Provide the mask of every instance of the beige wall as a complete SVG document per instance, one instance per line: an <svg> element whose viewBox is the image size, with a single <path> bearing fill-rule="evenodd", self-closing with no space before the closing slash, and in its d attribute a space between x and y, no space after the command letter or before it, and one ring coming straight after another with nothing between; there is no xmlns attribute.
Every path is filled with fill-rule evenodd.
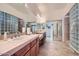
<svg viewBox="0 0 79 59"><path fill-rule="evenodd" d="M63 38L62 36L63 41L65 41L69 40L69 17L64 17L63 22L62 26L63 24L63 30L62 28L63 32Z"/></svg>

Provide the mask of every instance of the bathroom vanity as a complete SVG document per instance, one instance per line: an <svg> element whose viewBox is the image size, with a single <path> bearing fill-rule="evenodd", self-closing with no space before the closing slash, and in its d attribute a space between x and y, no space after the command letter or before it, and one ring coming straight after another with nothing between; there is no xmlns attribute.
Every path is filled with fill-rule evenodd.
<svg viewBox="0 0 79 59"><path fill-rule="evenodd" d="M29 35L23 35L15 39L1 40L0 41L0 55L3 56L34 56L38 55L39 51L39 43L42 36L43 38L42 34L33 34Z"/></svg>

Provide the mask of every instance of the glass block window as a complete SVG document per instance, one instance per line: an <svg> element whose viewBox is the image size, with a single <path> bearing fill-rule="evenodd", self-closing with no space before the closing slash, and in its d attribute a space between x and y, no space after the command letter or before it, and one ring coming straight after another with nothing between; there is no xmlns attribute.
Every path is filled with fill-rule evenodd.
<svg viewBox="0 0 79 59"><path fill-rule="evenodd" d="M71 48L75 48L73 49L78 52L79 50L79 4L77 3L71 8L70 13L70 45L73 47Z"/></svg>
<svg viewBox="0 0 79 59"><path fill-rule="evenodd" d="M17 17L4 12L0 11L0 35L3 34L5 33L3 32L13 33L18 32L18 18Z"/></svg>

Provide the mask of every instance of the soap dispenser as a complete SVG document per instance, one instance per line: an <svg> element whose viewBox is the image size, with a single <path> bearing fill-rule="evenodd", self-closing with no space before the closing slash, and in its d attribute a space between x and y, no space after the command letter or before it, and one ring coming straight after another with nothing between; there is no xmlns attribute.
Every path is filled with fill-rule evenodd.
<svg viewBox="0 0 79 59"><path fill-rule="evenodd" d="M7 40L7 32L4 32L4 40Z"/></svg>

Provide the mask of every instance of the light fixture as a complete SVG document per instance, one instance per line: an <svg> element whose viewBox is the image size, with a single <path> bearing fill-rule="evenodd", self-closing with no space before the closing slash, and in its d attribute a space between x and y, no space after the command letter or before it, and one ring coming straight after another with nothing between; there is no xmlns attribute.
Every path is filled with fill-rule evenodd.
<svg viewBox="0 0 79 59"><path fill-rule="evenodd" d="M45 23L46 22L46 18L42 16L40 20L40 23Z"/></svg>
<svg viewBox="0 0 79 59"><path fill-rule="evenodd" d="M36 18L41 18L39 14L37 14Z"/></svg>
<svg viewBox="0 0 79 59"><path fill-rule="evenodd" d="M25 2L25 7L29 8L28 7L27 2L26 4Z"/></svg>
<svg viewBox="0 0 79 59"><path fill-rule="evenodd" d="M37 23L45 23L46 21L45 17L43 16L40 17L40 15L38 13L36 17L37 19Z"/></svg>

